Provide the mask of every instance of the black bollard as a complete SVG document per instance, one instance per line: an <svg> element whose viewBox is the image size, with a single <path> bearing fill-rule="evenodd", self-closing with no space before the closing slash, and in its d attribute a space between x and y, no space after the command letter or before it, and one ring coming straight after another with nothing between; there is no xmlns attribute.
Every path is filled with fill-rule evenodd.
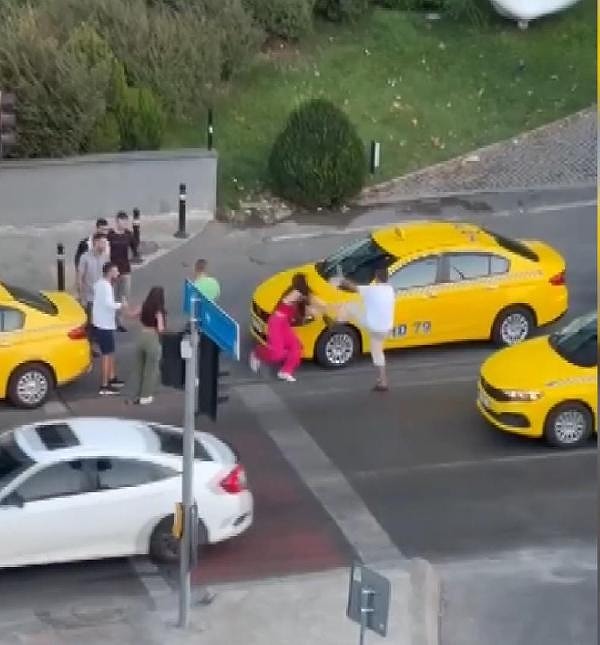
<svg viewBox="0 0 600 645"><path fill-rule="evenodd" d="M65 291L65 256L64 245L61 243L57 243L57 285L58 291Z"/></svg>
<svg viewBox="0 0 600 645"><path fill-rule="evenodd" d="M143 261L141 257L140 249L141 239L141 216L139 208L133 208L133 219L132 226L133 230L134 248L134 254L132 259L132 263L139 264Z"/></svg>
<svg viewBox="0 0 600 645"><path fill-rule="evenodd" d="M187 238L188 234L186 231L186 184L181 183L179 187L179 213L178 230L175 234L175 237L180 238Z"/></svg>
<svg viewBox="0 0 600 645"><path fill-rule="evenodd" d="M213 149L213 136L214 132L213 123L213 113L212 109L209 109L208 112L207 135L207 147L209 151Z"/></svg>

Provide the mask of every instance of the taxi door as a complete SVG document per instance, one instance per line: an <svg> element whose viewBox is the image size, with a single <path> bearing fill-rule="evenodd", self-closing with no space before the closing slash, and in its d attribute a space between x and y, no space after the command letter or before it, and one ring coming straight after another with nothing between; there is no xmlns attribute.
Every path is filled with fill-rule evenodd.
<svg viewBox="0 0 600 645"><path fill-rule="evenodd" d="M439 281L441 264L439 255L434 254L401 261L391 268L389 282L394 288L396 296L394 328L388 346L393 348L400 347L408 347L440 343L446 340L447 332L444 318L443 287Z"/></svg>
<svg viewBox="0 0 600 645"><path fill-rule="evenodd" d="M488 338L495 318L506 302L507 278L510 264L506 258L490 253L457 250L443 254L441 260L440 279L444 286L444 315L449 340L474 340Z"/></svg>

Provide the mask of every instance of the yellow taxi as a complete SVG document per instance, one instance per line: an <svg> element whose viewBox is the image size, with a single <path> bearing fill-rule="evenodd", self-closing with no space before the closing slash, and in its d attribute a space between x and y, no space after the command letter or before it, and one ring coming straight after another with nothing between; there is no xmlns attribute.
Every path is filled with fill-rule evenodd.
<svg viewBox="0 0 600 645"><path fill-rule="evenodd" d="M16 407L33 408L43 405L55 386L74 380L87 371L91 363L91 350L86 331L86 314L78 302L69 294L62 292L35 292L0 282L0 399L9 399Z"/></svg>
<svg viewBox="0 0 600 645"><path fill-rule="evenodd" d="M597 316L595 312L576 319L562 330L551 335L529 340L517 346L506 348L494 354L483 363L480 373L477 405L482 415L495 426L504 431L537 438L545 437L551 444L561 447L572 447L584 444L597 429L597 361L598 355Z"/></svg>
<svg viewBox="0 0 600 645"><path fill-rule="evenodd" d="M503 346L516 344L524 340L538 327L554 321L566 312L568 304L565 259L553 248L542 241L520 241L507 238L473 224L442 221L409 221L375 231L338 250L324 260L292 268L274 275L256 288L251 305L251 333L260 342L265 342L266 322L295 272L303 272L316 296L329 305L338 305L359 297L337 287L342 276L360 285L372 283L376 266L386 266L396 293L395 325L386 347L396 348L490 339ZM346 367L356 355L369 351L368 334L356 324L328 326L319 318L307 320L295 329L303 345L303 358L316 360L326 368Z"/></svg>

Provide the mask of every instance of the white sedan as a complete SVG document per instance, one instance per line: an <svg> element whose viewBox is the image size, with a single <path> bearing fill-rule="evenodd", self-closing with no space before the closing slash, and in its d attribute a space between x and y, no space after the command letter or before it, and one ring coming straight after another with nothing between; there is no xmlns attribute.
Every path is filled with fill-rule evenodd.
<svg viewBox="0 0 600 645"><path fill-rule="evenodd" d="M175 503L181 499L182 461L182 430L175 427L141 421L112 418L71 418L27 425L0 435L0 568L141 554L148 554L160 561L175 561L178 557L178 542L171 534ZM253 519L253 497L247 487L244 469L229 446L210 434L195 432L194 493L198 507L200 542L215 543L240 534L251 526Z"/></svg>

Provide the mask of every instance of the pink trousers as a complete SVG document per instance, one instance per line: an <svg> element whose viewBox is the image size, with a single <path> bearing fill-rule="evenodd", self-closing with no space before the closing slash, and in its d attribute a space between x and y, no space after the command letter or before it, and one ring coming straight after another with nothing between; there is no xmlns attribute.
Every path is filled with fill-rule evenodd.
<svg viewBox="0 0 600 645"><path fill-rule="evenodd" d="M295 333L287 317L275 314L272 314L269 318L267 326L267 344L257 346L255 353L257 357L263 362L273 364L282 363L281 370L283 372L292 375L301 363L302 349L302 345Z"/></svg>

